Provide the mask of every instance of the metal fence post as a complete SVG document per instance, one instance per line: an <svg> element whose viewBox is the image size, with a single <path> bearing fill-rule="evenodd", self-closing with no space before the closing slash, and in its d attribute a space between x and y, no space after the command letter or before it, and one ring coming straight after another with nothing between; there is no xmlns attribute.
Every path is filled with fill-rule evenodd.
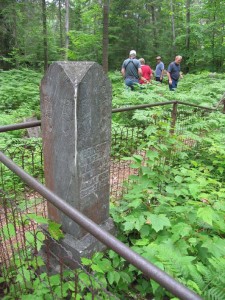
<svg viewBox="0 0 225 300"><path fill-rule="evenodd" d="M173 108L171 114L171 124L170 133L173 134L174 134L175 124L176 126L177 114L177 107L178 103L176 100L173 104Z"/></svg>

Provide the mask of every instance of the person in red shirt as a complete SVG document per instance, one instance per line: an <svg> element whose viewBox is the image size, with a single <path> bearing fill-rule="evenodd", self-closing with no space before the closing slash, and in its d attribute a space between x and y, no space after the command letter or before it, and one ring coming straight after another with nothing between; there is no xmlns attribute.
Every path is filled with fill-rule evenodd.
<svg viewBox="0 0 225 300"><path fill-rule="evenodd" d="M139 60L141 64L142 74L142 76L139 81L140 84L144 84L151 83L152 75L153 74L152 70L150 66L145 64L145 62L144 58L140 58Z"/></svg>

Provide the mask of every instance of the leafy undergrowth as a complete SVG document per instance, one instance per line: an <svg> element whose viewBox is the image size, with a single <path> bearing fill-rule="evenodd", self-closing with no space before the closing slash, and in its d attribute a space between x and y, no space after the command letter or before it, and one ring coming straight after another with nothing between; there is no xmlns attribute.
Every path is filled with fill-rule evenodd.
<svg viewBox="0 0 225 300"><path fill-rule="evenodd" d="M0 72L0 122L1 126L23 122L25 117L34 117L40 118L40 96L39 87L42 74L28 69L24 69L20 70L14 69L13 70ZM6 133L1 133L1 138L4 137L8 138L12 137L20 137L24 135L24 131L17 130Z"/></svg>
<svg viewBox="0 0 225 300"><path fill-rule="evenodd" d="M123 81L119 72L116 72L109 75L111 79L113 86L113 106L115 107L161 102L168 101L177 100L204 106L211 107L215 106L221 98L224 93L225 87L225 75L221 74L205 72L197 75L189 74L184 75L183 79L179 81L177 90L174 92L169 91L166 76L164 79L163 84L161 84L153 80L152 79L152 84L137 86L134 92L132 92L124 86Z"/></svg>
<svg viewBox="0 0 225 300"><path fill-rule="evenodd" d="M164 123L164 111L160 108L151 113L152 124L145 131L145 141L139 147L140 153L145 153L144 157L136 154L125 159L133 161L132 167L137 171L138 175L132 175L127 185L128 193L119 201L112 202L111 213L118 230L118 237L137 252L197 293L205 299L220 300L225 299L225 224L224 220L225 210L225 190L224 186L225 166L225 146L224 142L225 122L225 116L218 113L199 118L193 117L191 125L186 127L190 130L178 135L170 135L169 121ZM156 83L142 88L138 87L137 91L131 92L124 88L120 73L111 74L111 79L113 83L113 107L175 100L180 100L212 107L219 101L224 91L225 79L223 75L205 73L198 75L186 75L179 85L176 92L169 92L166 83L162 85ZM104 286L118 296L119 299L176 299L155 282L144 279L142 274L112 251L108 251L107 255L97 253L92 260L82 260L84 264L92 270L99 281L104 281ZM139 121L149 117L141 112L137 112L125 118ZM116 116L113 120L123 123L125 119ZM12 116L14 110L8 106L8 115ZM159 122L154 122L160 114L162 117ZM190 125L190 119L186 119L186 125ZM196 130L200 130L201 134L196 136ZM17 107L18 111L24 106L22 104ZM38 288L32 292L38 292Z"/></svg>
<svg viewBox="0 0 225 300"><path fill-rule="evenodd" d="M201 121L210 124L211 118L215 120L205 131L204 136L196 140L195 146L185 143L191 132L187 132L182 136L170 135L166 124L161 123L158 127L148 127L145 132L150 140L140 148L146 153L145 157L138 155L125 159L133 160L132 167L138 170L138 175L132 175L128 187L128 192L121 201L113 203L111 213L120 233L120 238L136 251L206 299L225 299L225 225L224 221L225 209L225 190L224 186L225 166L225 148L224 137L225 119L224 115L215 114ZM140 281L136 287L143 295L154 294L154 299L160 299L167 294L159 285L152 281L150 286ZM125 270L131 278L139 274L134 269L130 268Z"/></svg>

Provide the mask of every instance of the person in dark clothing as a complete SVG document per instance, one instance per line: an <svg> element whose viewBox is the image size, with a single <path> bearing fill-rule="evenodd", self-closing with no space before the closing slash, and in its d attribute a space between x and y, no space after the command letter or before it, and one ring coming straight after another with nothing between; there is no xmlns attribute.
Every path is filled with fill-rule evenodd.
<svg viewBox="0 0 225 300"><path fill-rule="evenodd" d="M175 57L175 61L170 63L168 67L167 72L169 87L170 91L174 91L177 87L178 82L179 78L182 78L182 76L180 72L180 64L182 60L182 56L179 55Z"/></svg>
<svg viewBox="0 0 225 300"><path fill-rule="evenodd" d="M140 61L137 59L136 58L136 52L135 50L131 50L129 56L129 58L125 60L124 61L122 65L121 72L125 80L125 84L133 90L134 90L134 85L138 83L139 82L139 78L141 78L142 74L141 65Z"/></svg>

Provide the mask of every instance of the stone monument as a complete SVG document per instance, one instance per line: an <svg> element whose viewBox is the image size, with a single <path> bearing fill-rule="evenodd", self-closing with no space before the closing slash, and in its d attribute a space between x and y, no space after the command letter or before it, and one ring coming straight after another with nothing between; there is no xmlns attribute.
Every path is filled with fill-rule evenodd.
<svg viewBox="0 0 225 300"><path fill-rule="evenodd" d="M41 83L41 96L42 128L44 163L46 186L52 191L93 221L109 231L113 231L113 224L109 216L109 172L111 133L111 83L104 73L101 66L94 62L55 62L48 69ZM61 224L66 235L63 242L71 252L78 251L82 255L86 256L95 250L99 250L98 243L91 238L81 227L67 217L51 204L48 204L48 210L49 218Z"/></svg>

